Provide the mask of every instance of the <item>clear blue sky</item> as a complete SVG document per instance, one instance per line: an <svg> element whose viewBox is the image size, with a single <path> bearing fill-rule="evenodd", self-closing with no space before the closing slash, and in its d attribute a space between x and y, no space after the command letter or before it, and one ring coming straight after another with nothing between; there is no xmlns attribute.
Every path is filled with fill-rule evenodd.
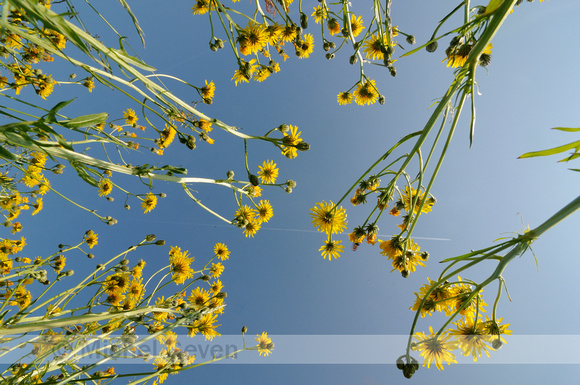
<svg viewBox="0 0 580 385"><path fill-rule="evenodd" d="M280 168L280 180L295 179L299 185L290 196L281 191L266 192L274 207L274 218L252 239L246 239L238 229L227 226L192 203L177 186L159 184L156 191L168 193L152 213L144 215L136 208L124 213L122 195L112 203L101 200L93 205L96 191L87 185L70 190L67 175L53 185L120 221L115 227L107 227L52 194L38 218L52 225L38 229L27 228L30 254L54 252L58 243L75 243L89 227L99 234L99 245L93 253L101 258L124 249L149 233L190 251L201 262L210 255L214 242L226 242L232 254L222 278L228 295L226 313L220 317L222 335L235 334L246 324L250 338L263 331L275 335L404 335L411 329L413 292L440 272L439 260L491 245L493 240L523 230L522 223L535 227L578 195L578 175L552 158L517 160L520 154L573 141L573 134L550 131L551 126L578 126L577 17L580 6L575 0L523 3L506 22L493 42L493 58L488 70L479 69L475 143L469 148L468 121L464 118L432 192L439 199L432 212L422 218L415 236L450 240L420 240L421 247L431 253L430 263L406 279L391 271L390 262L375 248L363 244L355 254L344 237L346 249L340 260L324 261L318 251L324 237L311 227L307 210L320 200L336 200L373 161L405 134L421 129L430 115L429 105L444 93L452 78L452 70L443 64L445 42L435 54L421 52L397 62L398 77L392 78L384 68L366 69L388 100L384 106L338 106L335 96L356 82L358 68L348 65L347 49L330 62L325 59L319 39L309 60L291 57L266 82L235 85L230 80L236 67L233 55L227 48L216 53L210 52L207 17L190 15L191 1L172 1L170 5L143 0L132 5L146 34L146 50L140 49L127 16L114 4L107 15L127 35L144 60L159 70L198 85L213 79L217 88L213 105L200 108L224 122L243 127L246 133L260 134L282 123L298 125L311 150L290 161L261 143L251 143L249 164L255 171L265 158L274 160ZM576 239L580 215L573 216L532 245L539 262L539 272L530 253L512 262L505 274L512 302L503 295L499 313L517 335L563 335L577 333L576 283L580 264ZM409 383L393 365L396 356L380 365L268 365L280 353L277 349L262 365L211 365L168 378L167 383L260 384L388 384ZM580 376L579 365L523 365L532 362L526 355L520 364L486 364L486 356L476 365L452 365L443 371L420 369L412 380L417 383L513 383L542 384L549 382L571 383ZM175 143L159 161L187 166L191 176L221 178L230 169L243 174L243 143L216 131L212 147L201 142L193 153ZM436 23L456 2L393 2L393 23L423 42L427 40ZM88 112L117 111L132 107L120 97L98 85L94 93L74 102ZM235 210L228 190L199 187L201 201L228 215ZM146 259L149 273L164 265L167 250L149 248L136 257ZM366 209L347 204L350 230L366 216ZM389 236L397 223L387 217L378 233ZM484 277L494 267L489 264L468 275L472 278ZM417 329L425 330L438 319L424 318ZM52 100L70 96L65 87L56 90ZM352 11L365 14L371 5L355 4ZM186 100L196 99L179 86L177 92ZM309 32L320 35L312 19ZM485 297L492 302L494 287ZM502 350L513 349L510 341ZM329 347L317 346L322 354ZM533 358L533 344L527 353ZM554 345L554 357L561 353ZM309 11L314 3L302 6Z"/></svg>

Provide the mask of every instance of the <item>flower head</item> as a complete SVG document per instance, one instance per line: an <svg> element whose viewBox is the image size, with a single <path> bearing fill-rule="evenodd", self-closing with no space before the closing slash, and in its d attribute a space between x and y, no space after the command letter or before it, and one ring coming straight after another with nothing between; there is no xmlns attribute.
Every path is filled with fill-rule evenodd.
<svg viewBox="0 0 580 385"><path fill-rule="evenodd" d="M150 192L148 192L145 197L145 199L141 202L141 206L143 210L144 208L144 213L147 213L151 211L156 207L157 201L157 196L153 194Z"/></svg>
<svg viewBox="0 0 580 385"><path fill-rule="evenodd" d="M289 128L290 128L289 132L285 132L284 135L282 149L283 149L282 154L286 156L287 158L292 159L297 156L297 150L295 146L302 142L302 138L300 138L301 132L297 131L299 127L290 125Z"/></svg>
<svg viewBox="0 0 580 385"><path fill-rule="evenodd" d="M340 233L346 229L347 221L346 209L342 208L342 206L339 208L334 205L332 201L328 203L325 201L317 203L310 211L311 222L318 230L327 234L331 234Z"/></svg>
<svg viewBox="0 0 580 385"><path fill-rule="evenodd" d="M456 342L452 340L450 334L435 335L433 332L432 327L429 327L430 335L426 335L420 332L416 333L414 337L417 341L413 349L420 351L420 353L424 358L424 364L422 365L429 368L433 361L439 370L444 370L443 364L444 362L449 365L452 363L456 363L455 356L452 352L456 347Z"/></svg>
<svg viewBox="0 0 580 385"><path fill-rule="evenodd" d="M255 339L258 343L258 350L260 355L264 354L264 356L268 356L271 352L274 346L271 339L267 336L267 332L263 332L262 335L258 335Z"/></svg>
<svg viewBox="0 0 580 385"><path fill-rule="evenodd" d="M123 117L125 120L126 124L131 125L135 125L138 119L138 118L136 115L134 110L132 109L128 109L123 113Z"/></svg>
<svg viewBox="0 0 580 385"><path fill-rule="evenodd" d="M267 222L272 218L273 214L273 209L271 205L268 200L261 200L257 206L256 212L257 210L256 220L261 223L266 222Z"/></svg>
<svg viewBox="0 0 580 385"><path fill-rule="evenodd" d="M225 244L221 243L216 243L214 247L214 253L219 259L223 261L229 259L230 252Z"/></svg>
<svg viewBox="0 0 580 385"><path fill-rule="evenodd" d="M279 171L275 163L271 160L262 162L264 163L259 167L258 176L260 177L261 183L266 184L274 184L278 175Z"/></svg>
<svg viewBox="0 0 580 385"><path fill-rule="evenodd" d="M194 257L189 257L187 251L183 252L179 252L173 253L170 257L171 272L173 272L172 280L177 284L181 284L185 282L189 278L193 277L194 271L191 267L191 263L194 261Z"/></svg>
<svg viewBox="0 0 580 385"><path fill-rule="evenodd" d="M344 246L340 244L343 241L327 240L324 245L318 249L325 260L328 256L329 262L333 257L336 259L340 257L340 253L344 251Z"/></svg>
<svg viewBox="0 0 580 385"><path fill-rule="evenodd" d="M339 105L343 105L350 104L353 100L353 96L347 91L346 91L338 94L337 99L337 101Z"/></svg>
<svg viewBox="0 0 580 385"><path fill-rule="evenodd" d="M355 102L360 105L374 104L378 100L379 96L374 80L369 80L362 82L358 83L357 88L354 92Z"/></svg>

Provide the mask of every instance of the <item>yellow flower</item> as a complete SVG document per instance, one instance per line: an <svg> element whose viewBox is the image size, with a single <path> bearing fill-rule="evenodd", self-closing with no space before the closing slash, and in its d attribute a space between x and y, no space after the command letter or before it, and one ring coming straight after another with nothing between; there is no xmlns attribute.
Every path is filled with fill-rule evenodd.
<svg viewBox="0 0 580 385"><path fill-rule="evenodd" d="M219 262L217 263L213 263L211 267L210 268L210 275L215 278L216 278L220 277L225 268L223 264Z"/></svg>
<svg viewBox="0 0 580 385"><path fill-rule="evenodd" d="M230 252L225 244L221 243L216 243L214 247L214 253L219 259L223 261L229 259Z"/></svg>
<svg viewBox="0 0 580 385"><path fill-rule="evenodd" d="M298 143L302 142L302 138L300 138L301 132L296 130L299 128L296 126L289 125L290 131L284 133L283 143L282 150L283 148L282 154L286 156L287 158L292 159L297 156L297 150L295 147Z"/></svg>
<svg viewBox="0 0 580 385"><path fill-rule="evenodd" d="M149 192L148 194L147 192L145 199L141 202L141 206L144 210L144 213L147 213L151 211L156 207L157 201L157 196Z"/></svg>
<svg viewBox="0 0 580 385"><path fill-rule="evenodd" d="M206 290L199 287L198 287L193 290L191 294L188 298L188 300L193 308L196 310L198 310L206 306L210 298L210 292Z"/></svg>
<svg viewBox="0 0 580 385"><path fill-rule="evenodd" d="M200 92L202 97L207 104L206 100L207 100L211 103L215 93L215 85L212 80L208 85L208 83L206 79L205 82L205 86L200 89Z"/></svg>
<svg viewBox="0 0 580 385"><path fill-rule="evenodd" d="M99 190L98 192L99 196L104 196L108 195L112 192L113 186L112 182L109 180L105 178L104 178L100 180L98 184Z"/></svg>
<svg viewBox="0 0 580 385"><path fill-rule="evenodd" d="M188 326L189 334L190 338L191 337L195 336L198 331L204 336L206 340L212 340L216 336L221 336L215 329L220 325L215 325L217 314L208 313L203 315L201 319L194 321L192 325Z"/></svg>
<svg viewBox="0 0 580 385"><path fill-rule="evenodd" d="M358 35L364 28L363 23L362 16L356 17L353 13L351 16L351 21L350 21L352 33L354 37L358 36Z"/></svg>
<svg viewBox="0 0 580 385"><path fill-rule="evenodd" d="M35 215L43 209L43 202L42 198L38 198L33 206L34 208L33 212L30 214L33 216Z"/></svg>
<svg viewBox="0 0 580 385"><path fill-rule="evenodd" d="M337 101L339 105L343 105L350 104L353 100L353 98L351 94L347 91L346 91L338 94L337 99Z"/></svg>
<svg viewBox="0 0 580 385"><path fill-rule="evenodd" d="M85 234L84 240L89 246L90 250L91 249L96 245L98 244L98 235L91 230L88 230Z"/></svg>
<svg viewBox="0 0 580 385"><path fill-rule="evenodd" d="M94 82L94 78L92 77L88 77L84 79L82 85L86 87L88 90L88 91L92 93L92 91L94 88L95 87Z"/></svg>
<svg viewBox="0 0 580 385"><path fill-rule="evenodd" d="M346 211L343 207L337 208L332 201L328 203L324 200L323 202L319 202L310 210L311 222L315 228L322 232L329 234L342 233L347 227Z"/></svg>
<svg viewBox="0 0 580 385"><path fill-rule="evenodd" d="M295 43L295 46L297 54L300 59L304 58L308 58L311 53L313 52L314 44L314 39L312 34L307 34L305 35L304 36L304 40L298 43Z"/></svg>
<svg viewBox="0 0 580 385"><path fill-rule="evenodd" d="M145 292L145 289L142 282L142 278L133 276L131 282L130 282L127 290L127 294L128 298L136 302L140 301L143 297Z"/></svg>
<svg viewBox="0 0 580 385"><path fill-rule="evenodd" d="M344 251L344 246L340 244L342 241L329 240L322 246L318 250L322 252L321 254L325 260L327 256L330 262L334 256L335 260L336 259L340 257L340 253Z"/></svg>
<svg viewBox="0 0 580 385"><path fill-rule="evenodd" d="M293 25L289 24L284 27L284 28L280 35L283 42L289 42L295 39L297 35L297 31L294 27Z"/></svg>
<svg viewBox="0 0 580 385"><path fill-rule="evenodd" d="M165 128L160 134L160 138L156 140L156 144L161 148L159 149L164 149L166 148L172 143L177 132L173 126L165 124Z"/></svg>
<svg viewBox="0 0 580 385"><path fill-rule="evenodd" d="M268 200L261 200L257 207L257 213L256 220L260 223L267 222L272 218L273 214L273 209L271 205Z"/></svg>
<svg viewBox="0 0 580 385"><path fill-rule="evenodd" d="M271 338L267 337L267 332L263 331L262 335L258 335L255 339L258 343L258 349L260 357L263 353L265 357L272 353L271 352L274 347L274 343L273 345Z"/></svg>
<svg viewBox="0 0 580 385"><path fill-rule="evenodd" d="M369 39L366 40L365 45L363 51L366 55L368 59L373 60L382 60L385 58L383 50L388 47L388 42L387 38L385 34L381 35L374 35Z"/></svg>
<svg viewBox="0 0 580 385"><path fill-rule="evenodd" d="M215 2L212 0L196 0L196 4L191 8L193 14L196 15L200 15L208 13L210 11L210 7L213 11L215 8ZM211 6L210 4L211 1Z"/></svg>
<svg viewBox="0 0 580 385"><path fill-rule="evenodd" d="M274 184L278 175L279 171L275 163L271 160L262 162L264 163L259 167L258 176L260 177L261 183L266 184Z"/></svg>
<svg viewBox="0 0 580 385"><path fill-rule="evenodd" d="M489 358L489 353L488 351L491 347L487 344L489 340L489 336L485 335L483 329L484 323L478 320L474 322L474 317L470 316L462 319L455 323L457 329L448 329L450 333L455 335L462 355L466 356L471 355L474 361L477 362L478 357L481 357L484 352Z"/></svg>
<svg viewBox="0 0 580 385"><path fill-rule="evenodd" d="M470 299L473 293L471 285L462 283L461 281L461 277L457 277L460 282L452 286L451 289L454 298L450 304L450 308L447 312L448 317L459 310L459 314L466 316L470 314L481 313L486 312L485 307L487 305L483 300L481 293L479 292Z"/></svg>
<svg viewBox="0 0 580 385"><path fill-rule="evenodd" d="M329 18L327 22L327 26L331 35L334 35L339 33L340 31L340 26L338 22L335 18Z"/></svg>
<svg viewBox="0 0 580 385"><path fill-rule="evenodd" d="M269 68L261 68L257 73L255 77L255 80L258 82L262 82L267 79L270 76L271 72L267 69Z"/></svg>
<svg viewBox="0 0 580 385"><path fill-rule="evenodd" d="M244 46L252 53L258 53L268 42L269 35L266 30L266 28L263 24L259 24L251 20L248 25L245 29L241 30L239 35L238 40L240 47Z"/></svg>
<svg viewBox="0 0 580 385"><path fill-rule="evenodd" d="M316 24L320 24L321 22L327 18L327 10L324 4L321 4L317 7L313 7L314 11L311 15L314 19Z"/></svg>
<svg viewBox="0 0 580 385"><path fill-rule="evenodd" d="M381 241L380 246L381 250L380 254L386 256L390 259L393 259L397 257L402 254L404 247L399 237L394 235L391 239L385 241Z"/></svg>
<svg viewBox="0 0 580 385"><path fill-rule="evenodd" d="M430 335L426 335L421 332L416 333L414 336L417 342L413 349L420 351L420 353L424 358L423 366L427 366L429 368L434 361L436 366L440 370L444 369L443 364L444 362L449 365L452 363L457 363L455 356L452 352L456 347L456 341L450 340L452 336L448 334L436 335L433 332L432 327L429 327Z"/></svg>
<svg viewBox="0 0 580 385"><path fill-rule="evenodd" d="M355 102L360 105L374 104L378 99L379 95L374 80L369 80L362 82L358 83L357 88L354 92Z"/></svg>
<svg viewBox="0 0 580 385"><path fill-rule="evenodd" d="M407 250L404 254L402 253L393 258L388 258L392 260L393 271L398 270L403 273L406 274L416 271L416 265L425 266L419 254L420 248L411 238L407 242Z"/></svg>
<svg viewBox="0 0 580 385"><path fill-rule="evenodd" d="M126 124L134 126L133 125L137 123L138 118L136 115L134 110L132 109L127 109L127 110L123 112L123 117L125 120Z"/></svg>
<svg viewBox="0 0 580 385"><path fill-rule="evenodd" d="M191 263L194 261L194 257L189 257L187 251L183 252L175 253L170 256L171 271L173 272L172 280L177 284L181 284L194 275L194 271L191 267Z"/></svg>
<svg viewBox="0 0 580 385"><path fill-rule="evenodd" d="M512 331L507 328L511 325L509 324L501 324L502 318L497 319L499 320L490 319L486 315L486 320L483 327L484 333L493 337L492 339L492 344L496 349L506 342L502 335L511 335Z"/></svg>

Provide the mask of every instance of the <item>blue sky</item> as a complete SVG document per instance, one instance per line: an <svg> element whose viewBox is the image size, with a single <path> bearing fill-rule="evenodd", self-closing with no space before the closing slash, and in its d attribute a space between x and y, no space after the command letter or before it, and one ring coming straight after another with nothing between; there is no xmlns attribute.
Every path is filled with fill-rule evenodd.
<svg viewBox="0 0 580 385"><path fill-rule="evenodd" d="M98 259L123 249L150 233L190 251L200 261L207 259L215 242L226 242L232 253L222 279L228 293L226 313L220 317L222 335L238 334L244 324L250 337L265 330L271 335L404 335L409 331L413 314L409 309L419 286L440 273L442 259L491 245L494 239L522 231L524 226L535 227L577 196L578 175L553 158L515 159L523 153L574 141L573 134L550 131L553 126L578 126L577 25L575 18L580 8L576 1L525 2L510 16L494 40L492 65L478 72L477 124L473 148L469 148L468 119L464 117L432 191L438 200L431 214L423 216L414 234L419 237L447 240L417 240L432 255L429 264L406 279L391 271L390 262L378 253L380 248L363 245L354 253L347 243L342 258L328 262L317 251L325 238L311 227L308 211L318 200L337 200L371 163L405 134L421 129L430 115L429 104L442 95L452 79L452 70L443 64L445 42L433 55L423 51L397 62L398 77L392 78L384 68L366 69L387 99L385 106L338 106L335 96L355 83L358 69L349 65L347 49L328 62L317 40L312 56L304 61L291 56L266 82L235 85L230 79L236 66L233 55L227 48L216 53L209 50L208 18L190 15L191 1L173 1L160 12L158 2L142 0L132 6L146 34L146 49L140 48L127 18L115 3L106 16L124 32L144 60L159 70L198 85L213 79L217 88L213 106L202 106L202 111L257 135L283 123L297 125L312 149L289 161L263 143L250 143L249 166L255 170L266 159L273 159L280 167L280 180L295 179L298 185L291 195L275 190L265 193L274 207L274 217L252 240L200 209L178 187L159 183L156 192L168 193L155 210L144 216L133 201L134 209L124 212L122 195L113 202L98 201L96 191L87 185L69 187L71 169L53 186L105 213L115 216L120 223L110 228L55 196L47 198L35 228L27 228L30 254L54 252L58 243L74 243L90 228L99 234L99 245L94 252ZM499 313L517 335L574 335L579 314L575 302L579 252L575 240L580 220L576 214L533 244L540 270L529 253L511 263L505 274L512 302L503 295ZM380 365L267 365L278 353L277 349L262 365L210 365L167 379L170 384L201 382L253 384L395 384L408 382L392 364L396 356ZM478 385L495 381L540 384L550 381L571 382L580 374L579 365L525 365L527 358L520 364L486 364L485 356L478 364L452 365L443 371L420 369L412 381L442 383L465 380ZM185 165L192 176L220 178L230 169L243 176L243 143L223 133L215 133L213 147L201 142L193 153L174 143L159 162ZM393 3L393 23L425 43L438 20L455 5L454 1ZM74 105L88 112L110 111L119 114L131 106L120 95L98 87L93 94L82 96ZM200 186L201 201L231 216L235 209L230 193L217 187ZM139 251L151 272L165 264L166 250L150 248ZM364 220L367 210L347 203L349 230ZM394 233L398 222L388 218L379 224L384 239ZM489 263L468 274L471 279L482 278L495 268ZM423 318L417 330L440 325L441 319ZM64 86L51 97L53 101L72 95ZM184 87L176 87L176 92L186 100L194 99ZM354 4L352 11L365 14L370 5ZM496 285L484 292L490 304ZM309 32L319 35L311 19Z"/></svg>

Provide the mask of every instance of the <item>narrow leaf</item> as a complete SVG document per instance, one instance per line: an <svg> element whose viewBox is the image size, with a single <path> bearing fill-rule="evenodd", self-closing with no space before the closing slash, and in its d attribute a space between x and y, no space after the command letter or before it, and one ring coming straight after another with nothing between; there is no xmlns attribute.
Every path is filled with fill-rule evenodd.
<svg viewBox="0 0 580 385"><path fill-rule="evenodd" d="M96 125L103 122L107 119L108 115L106 112L101 113L86 115L74 118L68 121L62 121L58 123L64 127L71 128L79 128L91 126Z"/></svg>
<svg viewBox="0 0 580 385"><path fill-rule="evenodd" d="M575 149L577 150L580 149L580 141L576 141L568 144L556 147L549 149L538 151L526 153L517 158L525 158L541 156L545 156L557 154L568 150Z"/></svg>

